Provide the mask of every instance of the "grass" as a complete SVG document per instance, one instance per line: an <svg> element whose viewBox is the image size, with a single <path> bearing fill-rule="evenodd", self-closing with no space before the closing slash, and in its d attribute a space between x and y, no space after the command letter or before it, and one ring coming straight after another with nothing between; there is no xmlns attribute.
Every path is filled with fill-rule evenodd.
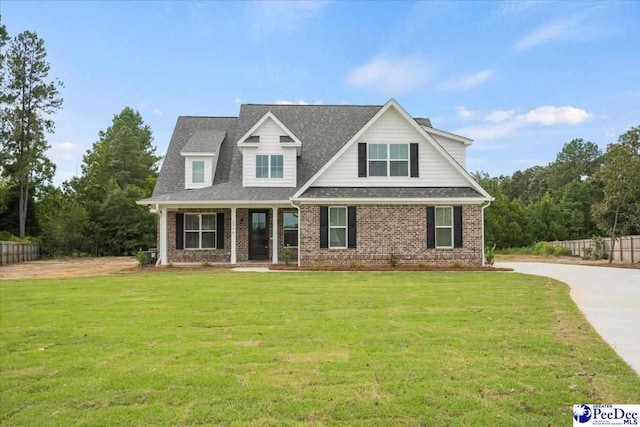
<svg viewBox="0 0 640 427"><path fill-rule="evenodd" d="M573 403L637 403L640 399L640 378L598 337L571 301L566 285L551 280L512 273L233 273L225 271L190 272L174 270L78 279L0 282L0 425L360 425L364 426L473 425L569 425Z"/></svg>

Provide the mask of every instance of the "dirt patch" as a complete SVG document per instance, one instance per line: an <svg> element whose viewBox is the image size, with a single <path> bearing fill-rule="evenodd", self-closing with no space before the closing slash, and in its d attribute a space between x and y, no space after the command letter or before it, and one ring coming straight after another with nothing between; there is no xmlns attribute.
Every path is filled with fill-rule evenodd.
<svg viewBox="0 0 640 427"><path fill-rule="evenodd" d="M0 280L23 279L58 278L75 277L81 277L105 275L133 268L137 265L137 261L135 257L101 257L97 258L75 258L34 261L16 264L5 265L0 267Z"/></svg>
<svg viewBox="0 0 640 427"><path fill-rule="evenodd" d="M562 257L527 255L496 255L495 261L498 263L503 262L534 262L579 265L586 265L602 267L624 268L635 269L640 269L640 263L636 263L632 264L628 263L614 262L610 264L607 259L599 260L584 260L579 257L561 256Z"/></svg>

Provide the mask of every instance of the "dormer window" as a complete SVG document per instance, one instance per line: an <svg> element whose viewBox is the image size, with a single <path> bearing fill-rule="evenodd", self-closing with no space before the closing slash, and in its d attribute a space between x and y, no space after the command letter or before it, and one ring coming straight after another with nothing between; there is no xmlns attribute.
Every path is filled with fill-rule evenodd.
<svg viewBox="0 0 640 427"><path fill-rule="evenodd" d="M283 178L284 164L284 155L256 155L256 178Z"/></svg>
<svg viewBox="0 0 640 427"><path fill-rule="evenodd" d="M202 159L198 161L193 161L192 164L192 183L195 184L203 184L204 182L204 175L205 163Z"/></svg>

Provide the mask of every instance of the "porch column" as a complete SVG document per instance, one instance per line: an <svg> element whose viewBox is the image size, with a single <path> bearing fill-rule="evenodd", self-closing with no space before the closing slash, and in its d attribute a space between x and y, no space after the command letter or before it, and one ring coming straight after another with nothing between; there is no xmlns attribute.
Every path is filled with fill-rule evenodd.
<svg viewBox="0 0 640 427"><path fill-rule="evenodd" d="M168 265L167 252L167 209L159 209L159 231L160 235L159 247L160 251L159 256L161 265Z"/></svg>
<svg viewBox="0 0 640 427"><path fill-rule="evenodd" d="M272 233L272 262L277 265L278 261L278 208L274 206L273 210Z"/></svg>
<svg viewBox="0 0 640 427"><path fill-rule="evenodd" d="M237 235L236 226L236 208L232 206L231 211L231 251L230 260L231 264L237 264L237 250L236 233Z"/></svg>

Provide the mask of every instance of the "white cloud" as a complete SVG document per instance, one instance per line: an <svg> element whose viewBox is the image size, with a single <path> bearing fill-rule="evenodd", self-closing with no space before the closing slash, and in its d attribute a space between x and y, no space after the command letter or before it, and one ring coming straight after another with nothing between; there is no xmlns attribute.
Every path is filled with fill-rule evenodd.
<svg viewBox="0 0 640 427"><path fill-rule="evenodd" d="M559 20L547 23L533 30L519 40L515 44L515 49L521 51L527 50L541 45L555 42L568 41L584 41L597 39L621 33L623 29L619 22L613 20L608 16L607 11L610 3L605 2L601 2L578 13Z"/></svg>
<svg viewBox="0 0 640 427"><path fill-rule="evenodd" d="M157 108L153 110L153 113L157 115L162 115L163 113L163 111L159 109L157 109Z"/></svg>
<svg viewBox="0 0 640 427"><path fill-rule="evenodd" d="M346 79L346 83L350 86L374 90L386 94L394 96L401 94L410 92L422 86L431 79L432 70L430 65L423 59L417 56L411 56L403 58L394 58L382 55L378 55L363 65L348 72Z"/></svg>
<svg viewBox="0 0 640 427"><path fill-rule="evenodd" d="M253 41L257 41L277 33L290 33L303 26L308 21L321 12L324 7L332 2L321 0L295 1L272 0L270 1L255 1L245 4L247 8L249 25L248 32Z"/></svg>
<svg viewBox="0 0 640 427"><path fill-rule="evenodd" d="M487 70L483 70L473 74L461 75L445 81L440 84L439 89L446 91L462 91L471 89L491 79L495 74L493 70L489 69Z"/></svg>
<svg viewBox="0 0 640 427"><path fill-rule="evenodd" d="M241 103L242 101L240 97L236 97L235 100L236 103Z"/></svg>
<svg viewBox="0 0 640 427"><path fill-rule="evenodd" d="M463 119L476 119L479 115L477 112L469 109L464 106L459 106L455 108L456 111L458 116Z"/></svg>
<svg viewBox="0 0 640 427"><path fill-rule="evenodd" d="M280 105L320 105L324 104L322 100L317 100L312 103L307 101L303 99L295 99L293 100L277 100L273 103Z"/></svg>
<svg viewBox="0 0 640 427"><path fill-rule="evenodd" d="M488 140L499 139L513 136L518 130L527 126L540 125L544 126L559 125L576 125L582 123L592 116L583 109L567 106L543 106L531 110L524 114L514 115L515 110L497 110L484 117L484 121L492 122L492 124L465 127L454 132L478 140Z"/></svg>
<svg viewBox="0 0 640 427"><path fill-rule="evenodd" d="M80 148L77 144L70 142L64 142L60 143L52 144L50 150L49 148L48 153L53 160L62 160L66 161L73 160L80 152Z"/></svg>
<svg viewBox="0 0 640 427"><path fill-rule="evenodd" d="M498 123L507 121L512 120L515 114L515 110L495 110L489 114L484 117L484 120L489 122Z"/></svg>
<svg viewBox="0 0 640 427"><path fill-rule="evenodd" d="M515 46L517 50L525 50L547 43L564 40L569 40L576 37L577 35L571 21L566 21L564 22L556 22L547 24L534 30L524 37L517 41Z"/></svg>
<svg viewBox="0 0 640 427"><path fill-rule="evenodd" d="M540 124L546 126L560 124L568 124L572 125L582 123L590 118L590 114L582 109L569 106L563 106L559 107L553 106L542 106L523 114L519 115L515 118L518 122Z"/></svg>

